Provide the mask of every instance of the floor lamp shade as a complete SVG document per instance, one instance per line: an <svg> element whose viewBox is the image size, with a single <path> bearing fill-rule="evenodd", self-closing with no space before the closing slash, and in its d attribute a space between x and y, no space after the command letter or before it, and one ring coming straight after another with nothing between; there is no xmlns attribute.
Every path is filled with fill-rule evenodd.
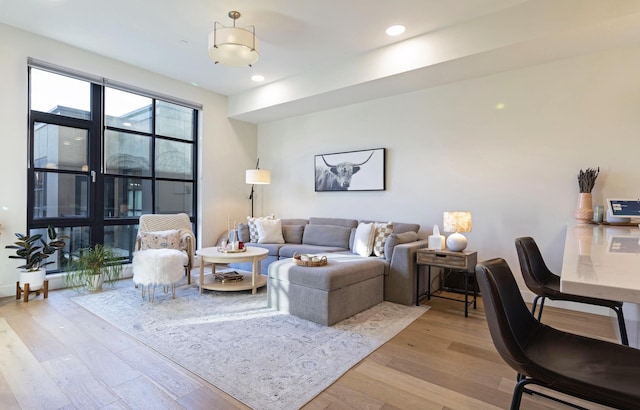
<svg viewBox="0 0 640 410"><path fill-rule="evenodd" d="M246 184L250 184L252 185L250 197L251 203L251 216L254 217L254 185L257 184L263 185L264 184L270 184L270 171L262 169L257 168L255 169L246 170L245 179Z"/></svg>
<svg viewBox="0 0 640 410"><path fill-rule="evenodd" d="M251 169L246 171L246 177L245 179L247 184L270 184L270 171L261 169Z"/></svg>
<svg viewBox="0 0 640 410"><path fill-rule="evenodd" d="M452 212L443 212L443 230L446 232L455 232L446 239L447 248L453 251L459 252L465 249L468 243L466 237L459 232L471 232L472 225L471 216L471 212L459 211Z"/></svg>

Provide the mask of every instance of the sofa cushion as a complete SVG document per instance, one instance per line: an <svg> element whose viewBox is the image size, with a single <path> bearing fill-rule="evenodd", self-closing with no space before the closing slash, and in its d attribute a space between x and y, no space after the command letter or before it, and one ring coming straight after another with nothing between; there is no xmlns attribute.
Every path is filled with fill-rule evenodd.
<svg viewBox="0 0 640 410"><path fill-rule="evenodd" d="M306 219L296 218L281 218L281 223L283 226L288 225L305 225L309 223L310 222Z"/></svg>
<svg viewBox="0 0 640 410"><path fill-rule="evenodd" d="M238 230L238 240L247 243L251 242L248 224L242 223L238 223L237 232Z"/></svg>
<svg viewBox="0 0 640 410"><path fill-rule="evenodd" d="M420 226L419 224L407 223L393 222L394 228L393 232L398 234L408 232L415 232L416 234L419 232Z"/></svg>
<svg viewBox="0 0 640 410"><path fill-rule="evenodd" d="M280 253L281 248L288 245L284 244L251 244L248 246L251 246L259 248L263 248L268 250L268 255L278 257ZM263 265L266 262L262 261ZM247 270L251 271L251 268ZM249 267L250 265L252 263L249 263Z"/></svg>
<svg viewBox="0 0 640 410"><path fill-rule="evenodd" d="M399 233L392 233L387 239L385 246L385 258L389 261L391 261L393 250L397 245L413 242L418 240L418 233L411 231L407 232Z"/></svg>
<svg viewBox="0 0 640 410"><path fill-rule="evenodd" d="M337 247L301 244L283 244L279 249L279 258L281 259L292 258L296 253L305 254L319 254L347 252L350 255L357 258L358 256L352 254L348 249Z"/></svg>
<svg viewBox="0 0 640 410"><path fill-rule="evenodd" d="M305 225L282 225L282 232L284 239L285 243L298 244L302 243L303 234Z"/></svg>
<svg viewBox="0 0 640 410"><path fill-rule="evenodd" d="M309 220L309 224L318 225L331 225L347 227L352 228L356 228L358 225L358 221L354 219L335 218L331 218L311 217Z"/></svg>
<svg viewBox="0 0 640 410"><path fill-rule="evenodd" d="M394 229L394 225L390 222L386 223L375 223L375 235L374 240L373 251L374 255L383 258L384 256L384 248L388 237L393 233Z"/></svg>
<svg viewBox="0 0 640 410"><path fill-rule="evenodd" d="M351 232L351 227L338 226L334 225L323 225L309 224L304 228L302 244L338 247L342 248L349 249L349 240Z"/></svg>
<svg viewBox="0 0 640 410"><path fill-rule="evenodd" d="M369 258L365 259L354 255L329 255L327 265L319 267L308 267L295 265L291 261L283 260L273 263L270 268L268 274L271 278L296 284L307 287L328 291L335 290L385 274L385 262L375 258Z"/></svg>
<svg viewBox="0 0 640 410"><path fill-rule="evenodd" d="M257 243L281 244L285 243L283 236L281 221L278 219L271 220L261 219L255 219L255 223L258 234L258 239Z"/></svg>
<svg viewBox="0 0 640 410"><path fill-rule="evenodd" d="M361 222L356 229L353 245L352 252L364 257L367 257L371 255L373 251L373 245L376 231L374 223L363 223Z"/></svg>

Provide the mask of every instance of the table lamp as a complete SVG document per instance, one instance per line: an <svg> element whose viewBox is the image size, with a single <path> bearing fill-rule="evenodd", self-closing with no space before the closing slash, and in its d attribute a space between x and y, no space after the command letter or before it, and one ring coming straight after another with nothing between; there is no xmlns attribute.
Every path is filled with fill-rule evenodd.
<svg viewBox="0 0 640 410"><path fill-rule="evenodd" d="M259 158L255 169L246 170L245 177L245 182L252 185L251 191L249 199L251 200L251 217L255 216L254 215L254 184L270 184L270 171L266 170L259 169Z"/></svg>
<svg viewBox="0 0 640 410"><path fill-rule="evenodd" d="M454 232L447 238L446 242L447 248L453 251L459 252L464 250L467 246L467 238L459 232L471 232L472 226L471 212L463 211L455 211L451 212L443 212L443 230L446 232Z"/></svg>

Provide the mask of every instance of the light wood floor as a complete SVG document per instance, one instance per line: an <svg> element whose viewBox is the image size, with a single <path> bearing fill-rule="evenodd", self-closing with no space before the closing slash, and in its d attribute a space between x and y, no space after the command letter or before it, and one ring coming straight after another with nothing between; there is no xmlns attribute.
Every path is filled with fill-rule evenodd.
<svg viewBox="0 0 640 410"><path fill-rule="evenodd" d="M88 312L69 299L76 294L70 290L50 291L49 298L35 297L27 303L10 298L0 299L0 409L233 409L246 407L231 397ZM494 348L487 327L481 300L476 311L472 310L468 318L464 318L461 303L440 299L433 299L427 303L432 309L344 375L335 383L305 406L306 410L327 409L508 409L515 380L515 372L505 365ZM548 324L577 333L614 341L614 329L610 318L546 307L543 319ZM537 396L525 396L521 409L562 409L566 407Z"/></svg>

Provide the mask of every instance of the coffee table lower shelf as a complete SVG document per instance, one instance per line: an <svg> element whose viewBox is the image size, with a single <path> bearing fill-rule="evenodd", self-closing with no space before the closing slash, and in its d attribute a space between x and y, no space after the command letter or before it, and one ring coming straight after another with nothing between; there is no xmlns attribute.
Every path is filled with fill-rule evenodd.
<svg viewBox="0 0 640 410"><path fill-rule="evenodd" d="M242 281L226 282L215 281L213 274L207 274L204 278L205 284L200 285L201 289L220 291L234 291L251 290L266 286L267 282L267 277L261 274L257 274L255 288L252 284L252 274L249 272L237 271L244 276Z"/></svg>

